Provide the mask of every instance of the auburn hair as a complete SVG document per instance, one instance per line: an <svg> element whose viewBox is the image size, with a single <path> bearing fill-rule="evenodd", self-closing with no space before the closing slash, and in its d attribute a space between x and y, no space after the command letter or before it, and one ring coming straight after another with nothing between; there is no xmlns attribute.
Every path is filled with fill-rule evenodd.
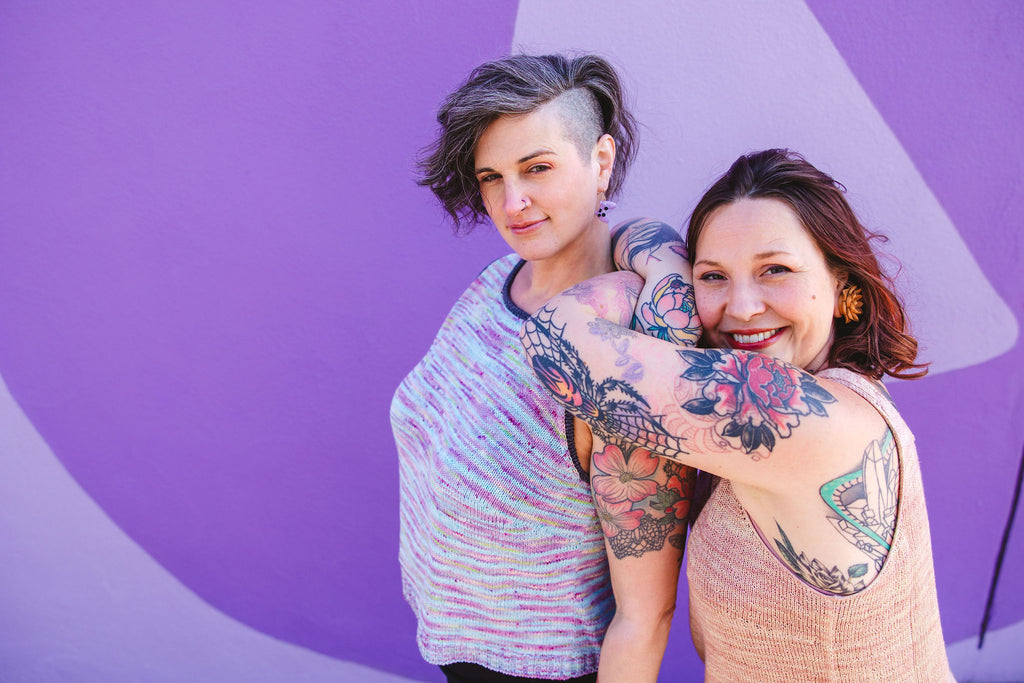
<svg viewBox="0 0 1024 683"><path fill-rule="evenodd" d="M921 378L927 373L927 363L917 363L918 342L908 331L907 316L890 277L881 270L871 242L887 240L884 236L867 230L856 217L845 196L845 188L830 176L814 167L800 155L787 149L771 149L743 155L704 194L691 215L686 238L688 252L693 259L698 239L710 216L716 209L744 198L769 198L782 201L789 205L822 252L831 271L842 281L860 288L863 298L863 309L858 321L835 320L834 339L828 358L829 367L844 367L876 379L887 375L902 379Z"/></svg>

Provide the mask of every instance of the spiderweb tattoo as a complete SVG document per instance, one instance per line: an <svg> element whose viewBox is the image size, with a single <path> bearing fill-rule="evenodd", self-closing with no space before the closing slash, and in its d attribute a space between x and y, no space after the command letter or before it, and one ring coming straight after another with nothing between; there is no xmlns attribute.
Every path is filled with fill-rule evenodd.
<svg viewBox="0 0 1024 683"><path fill-rule="evenodd" d="M662 424L660 417L652 414L648 403L630 383L610 377L597 382L573 345L564 338L565 327L554 324L552 320L554 309L546 306L524 325L524 346L532 356L533 370L548 391L570 411L589 424L596 434L610 443L622 439L650 448L660 456L676 459L688 453L683 446L683 439L670 434Z"/></svg>

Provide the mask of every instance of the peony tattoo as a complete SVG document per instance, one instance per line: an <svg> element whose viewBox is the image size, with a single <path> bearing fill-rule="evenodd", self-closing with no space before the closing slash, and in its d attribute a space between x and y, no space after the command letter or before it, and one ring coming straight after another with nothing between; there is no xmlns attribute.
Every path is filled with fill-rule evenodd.
<svg viewBox="0 0 1024 683"><path fill-rule="evenodd" d="M644 325L652 336L684 346L693 346L701 330L701 324L697 315L693 287L677 273L667 276L657 283L650 302L642 304L640 316Z"/></svg>
<svg viewBox="0 0 1024 683"><path fill-rule="evenodd" d="M772 357L744 352L708 349L700 351L682 350L677 353L691 366L682 375L684 379L703 382L701 395L684 403L681 407L695 415L715 415L724 418L721 435L728 438L738 438L745 452L751 453L763 445L770 452L776 444L776 438L788 438L803 416L811 415L826 416L825 404L833 403L836 399L819 385L812 376Z"/></svg>

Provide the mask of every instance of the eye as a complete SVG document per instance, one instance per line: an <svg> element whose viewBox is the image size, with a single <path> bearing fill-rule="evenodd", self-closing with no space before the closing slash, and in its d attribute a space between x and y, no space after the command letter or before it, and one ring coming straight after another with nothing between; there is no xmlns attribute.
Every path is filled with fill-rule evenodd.
<svg viewBox="0 0 1024 683"><path fill-rule="evenodd" d="M551 169L551 166L547 164L534 164L528 168L527 172L533 174L541 173L547 171Z"/></svg>
<svg viewBox="0 0 1024 683"><path fill-rule="evenodd" d="M484 184L499 179L501 175L494 173L478 176L478 184Z"/></svg>
<svg viewBox="0 0 1024 683"><path fill-rule="evenodd" d="M700 275L699 275L697 279L705 282L712 281L724 281L725 277L721 273L713 271L709 271Z"/></svg>
<svg viewBox="0 0 1024 683"><path fill-rule="evenodd" d="M765 273L772 275L785 273L792 272L792 271L789 267L782 265L772 265L765 269Z"/></svg>

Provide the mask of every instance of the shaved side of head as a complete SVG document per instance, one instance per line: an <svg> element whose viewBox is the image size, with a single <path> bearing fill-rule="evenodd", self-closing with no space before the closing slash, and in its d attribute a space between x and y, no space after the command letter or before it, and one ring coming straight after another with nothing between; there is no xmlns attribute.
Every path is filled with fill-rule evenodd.
<svg viewBox="0 0 1024 683"><path fill-rule="evenodd" d="M595 144L603 133L603 123L601 109L596 97L586 88L579 87L569 90L552 100L550 104L555 106L564 124L567 136L573 143L584 161L588 160Z"/></svg>

